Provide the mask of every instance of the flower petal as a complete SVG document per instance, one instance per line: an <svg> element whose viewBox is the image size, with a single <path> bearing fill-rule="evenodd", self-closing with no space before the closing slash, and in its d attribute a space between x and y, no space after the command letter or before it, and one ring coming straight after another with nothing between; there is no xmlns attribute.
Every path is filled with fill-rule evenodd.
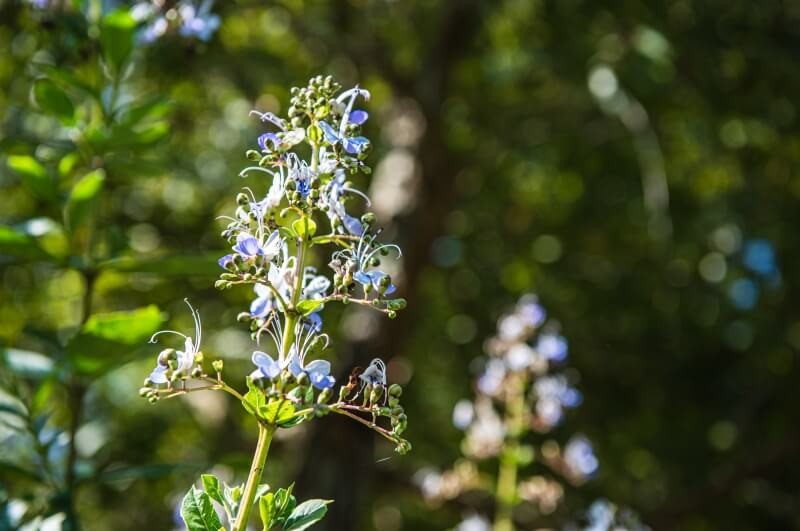
<svg viewBox="0 0 800 531"><path fill-rule="evenodd" d="M366 122L369 116L367 112L359 109L352 111L349 116L349 122L358 125L360 125Z"/></svg>

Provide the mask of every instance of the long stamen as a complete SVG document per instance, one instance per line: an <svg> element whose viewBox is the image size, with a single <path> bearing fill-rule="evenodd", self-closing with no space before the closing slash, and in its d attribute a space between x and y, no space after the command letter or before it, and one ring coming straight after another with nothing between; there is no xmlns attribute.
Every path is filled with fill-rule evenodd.
<svg viewBox="0 0 800 531"><path fill-rule="evenodd" d="M169 333L175 334L180 336L185 339L189 338L186 335L180 332L173 330L163 330L157 332L152 335L149 341L149 343L156 343L156 337L162 334Z"/></svg>

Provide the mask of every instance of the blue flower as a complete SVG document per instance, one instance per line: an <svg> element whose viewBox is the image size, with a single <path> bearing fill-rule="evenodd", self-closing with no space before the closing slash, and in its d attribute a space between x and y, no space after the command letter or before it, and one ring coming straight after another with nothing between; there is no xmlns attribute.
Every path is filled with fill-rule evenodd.
<svg viewBox="0 0 800 531"><path fill-rule="evenodd" d="M364 151L370 143L366 137L353 137L351 138L345 137L343 133L338 133L331 125L324 121L320 121L319 125L323 131L325 139L329 144L334 145L338 143L341 143L346 152L353 155L357 155Z"/></svg>
<svg viewBox="0 0 800 531"><path fill-rule="evenodd" d="M376 358L373 359L368 367L359 377L365 384L372 385L387 386L386 366L382 359Z"/></svg>
<svg viewBox="0 0 800 531"><path fill-rule="evenodd" d="M293 347L288 367L290 371L296 378L305 373L308 377L312 385L318 389L332 388L335 383L335 378L330 375L331 368L330 361L318 359L312 361L305 366L304 360Z"/></svg>
<svg viewBox="0 0 800 531"><path fill-rule="evenodd" d="M262 351L254 351L252 358L252 362L256 365L257 369L250 374L250 377L254 379L258 378L265 377L271 380L277 377L280 373L283 367L270 356Z"/></svg>
<svg viewBox="0 0 800 531"><path fill-rule="evenodd" d="M590 476L596 472L599 463L595 455L591 444L588 439L580 435L572 438L565 447L563 457L566 464L575 474L584 477Z"/></svg>
<svg viewBox="0 0 800 531"><path fill-rule="evenodd" d="M549 334L542 334L538 339L536 347L537 351L546 359L554 361L562 361L567 358L568 346L566 339L562 336L548 333Z"/></svg>
<svg viewBox="0 0 800 531"><path fill-rule="evenodd" d="M210 0L205 0L201 6L197 8L191 3L184 4L179 7L179 12L181 19L181 25L178 33L185 37L195 37L201 40L206 41L210 40L214 33L220 25L220 20L219 16L209 13L213 2Z"/></svg>
<svg viewBox="0 0 800 531"><path fill-rule="evenodd" d="M366 289L368 285L383 295L390 295L396 291L396 286L388 282L382 280L386 278L390 279L390 275L381 271L375 270L373 271L360 271L354 274L353 278L362 285Z"/></svg>
<svg viewBox="0 0 800 531"><path fill-rule="evenodd" d="M359 110L353 110L350 114L349 119L349 123L357 125L361 125L366 122L369 116L367 112L363 110L357 109Z"/></svg>
<svg viewBox="0 0 800 531"><path fill-rule="evenodd" d="M232 254L228 254L218 259L218 263L221 268L225 269L227 264L233 260L234 255Z"/></svg>
<svg viewBox="0 0 800 531"><path fill-rule="evenodd" d="M264 256L269 260L276 256L280 251L283 245L283 240L280 238L279 231L275 230L267 238L265 242L262 242L248 232L244 231L238 232L236 244L231 248L245 259L254 258L257 256Z"/></svg>

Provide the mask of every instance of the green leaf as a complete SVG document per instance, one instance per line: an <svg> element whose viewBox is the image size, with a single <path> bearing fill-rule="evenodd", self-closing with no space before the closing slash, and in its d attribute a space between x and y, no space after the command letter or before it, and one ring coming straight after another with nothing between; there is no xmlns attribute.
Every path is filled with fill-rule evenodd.
<svg viewBox="0 0 800 531"><path fill-rule="evenodd" d="M117 74L121 73L125 63L133 51L136 22L127 10L121 9L108 13L102 20L100 26L100 40L103 54L107 62Z"/></svg>
<svg viewBox="0 0 800 531"><path fill-rule="evenodd" d="M23 186L36 197L50 201L57 201L57 196L56 183L50 178L45 168L37 160L30 156L24 155L9 155L7 162L8 166L19 175Z"/></svg>
<svg viewBox="0 0 800 531"><path fill-rule="evenodd" d="M292 228L295 233L299 238L304 239L309 239L315 235L316 231L316 223L311 219L307 217L303 217L303 218L296 220L292 223Z"/></svg>
<svg viewBox="0 0 800 531"><path fill-rule="evenodd" d="M292 483L287 489L279 488L275 495L274 501L275 509L274 522L282 524L289 516L296 506L296 499L292 494L294 483Z"/></svg>
<svg viewBox="0 0 800 531"><path fill-rule="evenodd" d="M178 255L151 257L120 257L100 263L98 267L102 269L120 272L155 273L160 275L201 276L216 277L220 272L218 258L226 252L194 256L188 255Z"/></svg>
<svg viewBox="0 0 800 531"><path fill-rule="evenodd" d="M276 512L275 509L274 497L273 493L267 493L259 499L258 505L259 507L259 512L262 522L264 531L268 531L273 525Z"/></svg>
<svg viewBox="0 0 800 531"><path fill-rule="evenodd" d="M304 502L295 508L287 519L284 527L284 531L300 531L306 529L322 519L325 515L327 511L327 505L333 501L331 500L312 499Z"/></svg>
<svg viewBox="0 0 800 531"><path fill-rule="evenodd" d="M251 414L258 416L261 408L265 407L266 401L264 393L254 385L252 379L247 378L248 392L244 395L242 403L246 411Z"/></svg>
<svg viewBox="0 0 800 531"><path fill-rule="evenodd" d="M72 73L68 71L55 66L41 63L35 63L34 67L39 71L46 75L51 80L65 88L77 90L93 97L98 98L99 96L98 91L88 83L80 79Z"/></svg>
<svg viewBox="0 0 800 531"><path fill-rule="evenodd" d="M91 316L79 332L68 343L66 347L67 357L71 360L78 371L87 374L99 374L111 367L118 365L127 356L143 345L162 323L161 313L156 306L152 305L137 310L97 314Z"/></svg>
<svg viewBox="0 0 800 531"><path fill-rule="evenodd" d="M15 374L25 377L37 379L41 379L47 377L52 373L54 366L53 360L45 355L37 352L10 348L0 348L0 359L5 367Z"/></svg>
<svg viewBox="0 0 800 531"><path fill-rule="evenodd" d="M10 227L0 225L0 255L9 255L30 260L51 258L39 245L35 239L29 235L18 231Z"/></svg>
<svg viewBox="0 0 800 531"><path fill-rule="evenodd" d="M280 398L260 407L259 408L259 416L266 420L267 422L276 424L291 419L295 412L295 408L290 401Z"/></svg>
<svg viewBox="0 0 800 531"><path fill-rule="evenodd" d="M323 305L323 301L319 299L306 299L298 303L296 309L302 316L306 316L314 312L318 308Z"/></svg>
<svg viewBox="0 0 800 531"><path fill-rule="evenodd" d="M67 225L70 231L74 232L85 224L95 209L95 205L104 182L105 178L103 170L97 169L84 176L77 182L73 188L67 203Z"/></svg>
<svg viewBox="0 0 800 531"><path fill-rule="evenodd" d="M222 527L220 520L213 507L211 499L207 493L199 490L192 486L184 498L181 507L181 515L187 527L188 531L219 531Z"/></svg>
<svg viewBox="0 0 800 531"><path fill-rule="evenodd" d="M201 474L201 479L205 492L214 500L225 506L225 502L218 478L210 474Z"/></svg>
<svg viewBox="0 0 800 531"><path fill-rule="evenodd" d="M48 114L55 116L63 123L67 125L72 125L75 121L75 109L73 104L67 94L51 81L43 78L35 81L33 87L33 94L34 100L41 110Z"/></svg>
<svg viewBox="0 0 800 531"><path fill-rule="evenodd" d="M168 99L163 96L159 95L143 102L139 101L132 105L125 107L119 118L120 122L128 126L134 126L140 122L148 120L154 120L163 118L169 114L173 109L173 105Z"/></svg>

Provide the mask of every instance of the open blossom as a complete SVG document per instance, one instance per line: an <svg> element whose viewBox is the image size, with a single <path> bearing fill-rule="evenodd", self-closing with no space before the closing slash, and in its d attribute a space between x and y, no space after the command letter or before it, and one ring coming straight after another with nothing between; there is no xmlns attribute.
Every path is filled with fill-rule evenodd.
<svg viewBox="0 0 800 531"><path fill-rule="evenodd" d="M155 343L158 336L166 333L180 335L184 340L184 346L183 350L174 351L174 355L174 359L169 359L173 354L172 348L164 351L159 356L156 366L151 373L148 378L153 384L165 384L169 382L168 374L170 370L170 360L175 362L172 373L185 376L189 375L194 365L196 355L199 351L202 334L199 312L193 308L187 299L186 303L189 307L195 323L195 335L194 339L174 330L165 330L157 332L151 337L150 342Z"/></svg>

